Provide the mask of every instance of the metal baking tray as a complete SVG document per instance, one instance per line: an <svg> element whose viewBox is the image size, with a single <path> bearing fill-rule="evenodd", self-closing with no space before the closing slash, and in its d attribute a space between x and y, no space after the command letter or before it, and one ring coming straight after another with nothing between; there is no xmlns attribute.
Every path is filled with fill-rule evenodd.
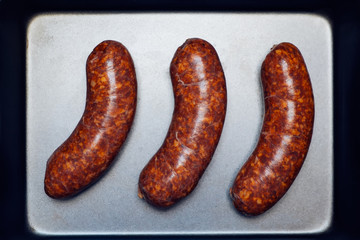
<svg viewBox="0 0 360 240"><path fill-rule="evenodd" d="M200 13L196 12L182 13L152 13L71 14L40 14L30 20L27 30L26 79L27 83L27 144L27 212L28 226L33 232L43 235L218 235L319 233L327 230L331 224L333 196L333 113L332 32L330 23L322 16L310 14L288 14ZM188 38L197 37L207 40L215 47L222 63L227 82L228 98L227 114L222 135L213 159L194 192L175 206L165 210L158 210L137 197L137 185L139 173L163 142L171 120L174 104L169 72L170 62L177 48ZM260 82L260 68L263 60L273 45L285 41L293 43L301 50L311 77L315 100L315 122L312 141L306 160L295 182L283 198L271 209L262 215L253 218L245 217L236 212L229 197L229 189L238 171L255 147L262 123L263 111L262 92ZM52 153L71 133L81 116L85 105L86 83L85 65L87 57L97 44L108 39L119 41L125 45L132 55L135 64L138 83L138 102L134 123L127 139L110 170L98 182L76 197L66 200L53 200L44 193L43 181L47 160Z"/></svg>

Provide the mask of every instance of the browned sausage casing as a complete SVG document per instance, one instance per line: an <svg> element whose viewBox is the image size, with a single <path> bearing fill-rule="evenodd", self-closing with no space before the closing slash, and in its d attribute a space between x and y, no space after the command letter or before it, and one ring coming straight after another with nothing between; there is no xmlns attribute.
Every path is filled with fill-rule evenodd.
<svg viewBox="0 0 360 240"><path fill-rule="evenodd" d="M133 121L136 107L137 85L134 65L131 56L125 47L120 43L113 41L105 41L97 45L87 59L86 69L87 75L87 93L85 110L77 126L68 139L60 146L55 151L48 160L45 178L45 191L51 198L64 198L75 194L82 190L97 179L108 167L114 159L127 136Z"/></svg>
<svg viewBox="0 0 360 240"><path fill-rule="evenodd" d="M225 116L227 99L225 79L221 64L215 49L206 41L199 39L188 39L183 45L178 48L171 63L170 70L175 102L175 107L172 120L166 138L158 151L152 158L140 174L139 183L139 197L158 207L166 207L172 205L182 198L188 195L195 187L210 161L218 143L222 130Z"/></svg>
<svg viewBox="0 0 360 240"><path fill-rule="evenodd" d="M293 45L289 43L281 43L272 48L271 52L267 55L262 65L261 74L265 105L265 114L262 128L258 143L255 149L248 160L239 172L230 191L235 207L242 213L246 215L258 215L264 212L273 206L287 191L296 177L303 163L308 151L312 135L314 116L314 101L310 79L304 60L299 50Z"/></svg>

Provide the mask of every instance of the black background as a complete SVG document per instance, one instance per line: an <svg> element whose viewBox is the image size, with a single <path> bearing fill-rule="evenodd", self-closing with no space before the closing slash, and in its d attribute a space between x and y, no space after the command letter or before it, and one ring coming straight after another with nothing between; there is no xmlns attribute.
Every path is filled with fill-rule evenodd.
<svg viewBox="0 0 360 240"><path fill-rule="evenodd" d="M321 1L317 0L289 1L258 1L254 0L240 1L230 0L212 1L181 0L175 1L145 1L141 0L123 1L66 0L60 1L36 0L38 1L0 0L0 72L1 122L0 211L1 216L0 229L0 239L36 239L41 238L30 233L26 227L25 202L25 192L26 174L25 170L26 158L25 96L25 69L26 31L27 21L35 14L45 12L70 12L79 11L83 12L94 11L98 12L117 11L190 11L272 12L284 12L315 13L325 15L332 24L334 48L334 150L335 154L334 163L334 215L331 228L326 233L313 235L249 236L244 237L238 236L211 237L215 239L235 239L239 238L266 239L360 239L360 201L358 197L360 189L359 173L360 161L357 151L360 150L360 116L357 112L360 94L360 1ZM208 237L175 237L179 239L208 239ZM102 239L96 236L89 239ZM142 237L131 237L138 239Z"/></svg>

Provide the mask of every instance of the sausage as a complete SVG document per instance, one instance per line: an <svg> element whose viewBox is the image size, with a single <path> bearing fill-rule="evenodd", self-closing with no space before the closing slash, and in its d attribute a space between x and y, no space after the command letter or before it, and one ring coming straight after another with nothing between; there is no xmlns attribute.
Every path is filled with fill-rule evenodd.
<svg viewBox="0 0 360 240"><path fill-rule="evenodd" d="M261 133L256 148L239 172L230 191L230 195L237 210L245 215L254 216L261 214L270 208L286 193L298 174L307 154L312 135L314 119L314 99L309 75L303 58L299 50L290 43L280 43L272 48L262 64L261 75L265 106L265 113Z"/></svg>
<svg viewBox="0 0 360 240"><path fill-rule="evenodd" d="M132 59L128 51L121 43L108 40L97 45L88 58L86 63L87 85L86 106L83 114L75 129L66 141L60 146L55 151L48 159L44 182L46 194L53 198L63 198L71 196L81 191L99 178L113 161L120 148L124 142L131 127L133 121L136 108L137 92L137 84L134 66Z"/></svg>
<svg viewBox="0 0 360 240"><path fill-rule="evenodd" d="M192 192L210 162L219 140L222 130L225 117L227 98L225 78L220 61L216 52L212 45L203 39L187 39L184 44L177 49L170 66L170 71L175 103L172 119L167 135L161 147L141 172L138 185L138 196L153 205L159 207L169 207Z"/></svg>

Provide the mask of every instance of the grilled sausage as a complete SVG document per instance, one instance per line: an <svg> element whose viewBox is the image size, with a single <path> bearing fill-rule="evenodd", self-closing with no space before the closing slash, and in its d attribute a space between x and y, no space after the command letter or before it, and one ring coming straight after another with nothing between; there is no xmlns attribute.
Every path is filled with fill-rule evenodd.
<svg viewBox="0 0 360 240"><path fill-rule="evenodd" d="M261 133L256 148L239 172L230 191L231 197L236 208L245 215L249 215L253 216L261 214L270 208L284 195L291 185L296 177L303 163L308 151L312 135L314 118L314 101L310 79L304 60L299 50L293 45L289 43L282 43L273 47L263 62L261 70L262 87L264 92L265 112Z"/></svg>
<svg viewBox="0 0 360 240"><path fill-rule="evenodd" d="M68 197L77 193L85 188L98 179L101 174L107 169L112 162L126 138L133 121L136 107L137 85L134 65L131 56L125 47L120 43L113 41L105 41L96 46L88 58L86 63L87 81L87 93L85 110L77 126L68 139L60 146L55 151L48 160L45 176L45 191L51 198L61 198Z"/></svg>
<svg viewBox="0 0 360 240"><path fill-rule="evenodd" d="M139 197L158 207L169 207L192 192L209 163L217 146L223 127L225 116L227 99L225 78L220 61L216 52L212 45L202 39L188 39L183 45L178 48L171 62L170 71L175 101L175 106L171 123L166 137L162 145L142 171L139 178L138 191Z"/></svg>

